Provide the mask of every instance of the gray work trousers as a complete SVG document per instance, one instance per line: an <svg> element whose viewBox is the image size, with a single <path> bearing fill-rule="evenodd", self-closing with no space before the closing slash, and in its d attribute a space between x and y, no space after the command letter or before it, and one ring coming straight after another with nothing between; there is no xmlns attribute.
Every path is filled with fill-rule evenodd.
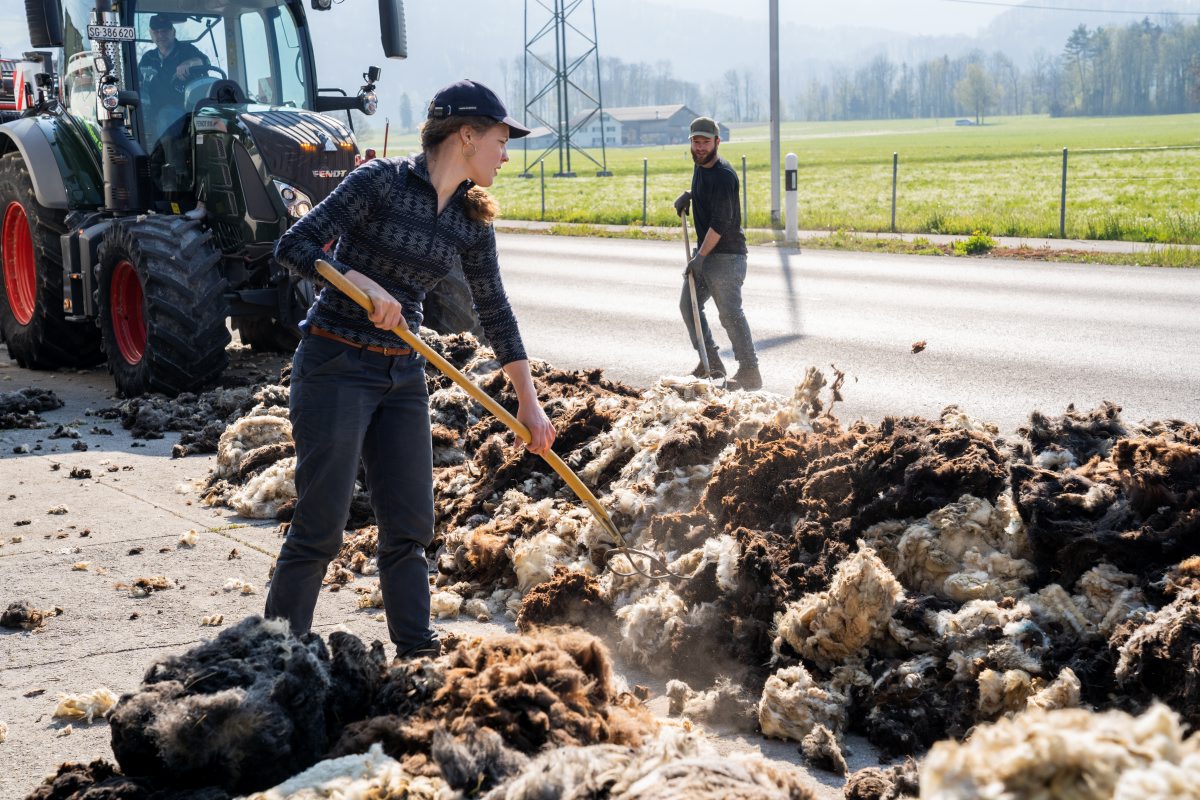
<svg viewBox="0 0 1200 800"><path fill-rule="evenodd" d="M714 253L705 258L700 275L696 276L696 288L703 338L708 352L718 351L704 312L704 304L711 296L716 306L720 322L730 339L735 357L740 366L755 367L758 363L749 326L743 310L741 290L747 273L747 255ZM680 309L692 344L699 351L688 283L685 276L680 302Z"/></svg>
<svg viewBox="0 0 1200 800"><path fill-rule="evenodd" d="M308 632L327 566L341 547L360 460L364 463L371 502L379 526L378 568L390 638L401 653L431 641L434 636L430 623L430 597L425 550L433 538L432 450L424 362L418 354L388 356L307 334L294 354L291 380L290 412L296 449L296 485L298 496L294 517L280 553L267 598L265 616L287 618L295 635Z"/></svg>

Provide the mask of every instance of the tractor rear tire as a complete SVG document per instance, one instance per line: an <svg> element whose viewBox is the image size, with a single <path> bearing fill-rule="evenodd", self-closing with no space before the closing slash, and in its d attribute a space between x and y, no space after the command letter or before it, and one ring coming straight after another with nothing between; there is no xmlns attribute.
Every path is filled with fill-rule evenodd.
<svg viewBox="0 0 1200 800"><path fill-rule="evenodd" d="M297 326L289 325L268 317L237 318L234 324L242 343L257 353L281 353L285 354L294 352L301 338L301 332Z"/></svg>
<svg viewBox="0 0 1200 800"><path fill-rule="evenodd" d="M0 327L10 355L21 367L35 369L94 366L104 360L99 331L92 320L67 320L64 309L62 254L59 237L65 230L65 212L43 207L37 202L28 170L20 153L12 152L0 158L0 270L4 274L0 286Z"/></svg>
<svg viewBox="0 0 1200 800"><path fill-rule="evenodd" d="M424 315L422 325L442 334L469 332L486 344L483 329L473 303L473 297L460 264L457 260L446 276L426 295L423 307Z"/></svg>
<svg viewBox="0 0 1200 800"><path fill-rule="evenodd" d="M229 362L226 347L231 339L226 320L229 306L224 294L227 283L219 271L220 253L212 241L212 235L197 222L174 216L151 216L116 223L100 245L98 278L101 331L109 367L119 392L128 397L156 391L169 396L206 389L216 382Z"/></svg>

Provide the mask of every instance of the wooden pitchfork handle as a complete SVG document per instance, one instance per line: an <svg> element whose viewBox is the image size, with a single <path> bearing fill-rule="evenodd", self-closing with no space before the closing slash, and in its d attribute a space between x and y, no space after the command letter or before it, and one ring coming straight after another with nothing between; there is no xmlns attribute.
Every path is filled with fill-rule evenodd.
<svg viewBox="0 0 1200 800"><path fill-rule="evenodd" d="M607 562L617 555L625 555L633 569L631 573L617 572L614 568L613 573L624 576L638 574L653 580L681 577L670 572L661 558L629 547L613 521L591 491L559 456L550 449L541 456L567 484L579 499L583 501L597 521L615 540L618 546L609 550L605 557ZM532 437L527 427L490 396L471 381L460 371L406 327L398 326L392 331L499 419L525 443L529 443ZM316 259L316 269L322 278L366 310L369 314L373 312L373 304L369 297L324 259ZM641 569L633 559L632 554L646 558L649 564L649 569Z"/></svg>

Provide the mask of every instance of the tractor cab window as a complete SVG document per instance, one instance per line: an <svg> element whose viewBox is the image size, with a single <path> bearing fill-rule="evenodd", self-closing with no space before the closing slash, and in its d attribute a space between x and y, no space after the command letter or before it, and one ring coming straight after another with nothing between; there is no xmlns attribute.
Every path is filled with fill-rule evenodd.
<svg viewBox="0 0 1200 800"><path fill-rule="evenodd" d="M270 105L300 107L306 106L306 65L300 38L291 12L285 7L268 7L260 9L247 10L239 16L238 31L243 59L246 92L253 101Z"/></svg>
<svg viewBox="0 0 1200 800"><path fill-rule="evenodd" d="M73 54L67 64L62 84L63 99L69 113L85 120L95 123L97 118L97 73L95 67L96 55L89 50Z"/></svg>
<svg viewBox="0 0 1200 800"><path fill-rule="evenodd" d="M166 136L176 136L186 132L174 130L194 108L195 102L214 81L225 76L226 54L223 17L218 16L190 15L143 11L135 14L138 89L142 104L142 116L148 143Z"/></svg>

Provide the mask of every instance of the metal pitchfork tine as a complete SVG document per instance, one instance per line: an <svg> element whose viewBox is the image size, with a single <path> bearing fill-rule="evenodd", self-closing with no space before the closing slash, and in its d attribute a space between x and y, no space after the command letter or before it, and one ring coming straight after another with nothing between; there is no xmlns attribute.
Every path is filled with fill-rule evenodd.
<svg viewBox="0 0 1200 800"><path fill-rule="evenodd" d="M562 459L551 450L540 455L567 484L589 509L596 520L615 539L617 546L606 552L604 562L613 574L625 577L640 575L650 580L682 579L687 577L670 572L663 560L656 555L629 547L613 521L594 495ZM395 327L392 331L486 408L527 444L532 436L526 427L496 401L406 327ZM331 285L356 302L370 314L373 310L373 304L366 294L348 280L324 259L316 259L316 270ZM622 554L629 562L633 572L617 572L608 562ZM632 556L645 558L649 567L643 570Z"/></svg>

